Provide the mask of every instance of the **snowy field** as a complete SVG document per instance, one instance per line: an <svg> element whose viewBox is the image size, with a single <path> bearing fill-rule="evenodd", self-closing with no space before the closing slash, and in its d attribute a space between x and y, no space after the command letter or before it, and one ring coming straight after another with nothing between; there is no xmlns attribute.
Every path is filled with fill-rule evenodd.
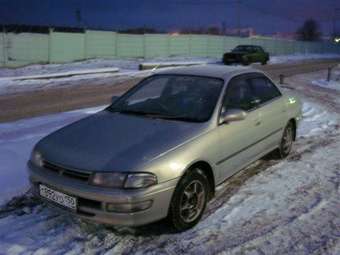
<svg viewBox="0 0 340 255"><path fill-rule="evenodd" d="M99 81L103 84L111 83L113 78L116 80L120 78L129 78L138 76L142 77L148 75L151 71L138 71L139 65L143 63L147 65L153 64L167 65L197 63L221 64L221 58L206 58L184 57L172 57L170 58L158 58L146 60L142 59L97 59L61 64L34 65L18 68L0 68L0 94L8 94L60 86L72 86L84 84L95 84ZM269 64L292 63L306 60L339 58L340 55L330 54L298 54L294 55L275 56L271 57ZM119 68L119 72L108 72L109 69L115 70ZM66 77L65 74L73 74ZM56 76L51 78L51 75Z"/></svg>
<svg viewBox="0 0 340 255"><path fill-rule="evenodd" d="M294 63L308 60L327 59L339 58L340 56L339 54L315 54L307 53L305 54L300 54L286 55L274 56L270 58L269 64L275 64L290 63Z"/></svg>
<svg viewBox="0 0 340 255"><path fill-rule="evenodd" d="M327 70L323 70L315 72L296 75L294 78L295 82L296 81L300 84L306 84L313 85L320 89L325 89L325 93L327 90L329 94L334 95L334 93L339 93L340 91L340 64L339 64L333 67L331 73L330 81L327 81L328 72ZM290 80L289 77L288 80Z"/></svg>
<svg viewBox="0 0 340 255"><path fill-rule="evenodd" d="M316 76L312 82L315 85L326 88L333 89L339 91L340 91L340 65L339 65L333 69L332 72L330 81L327 81L327 77L326 79L327 74L326 71L320 72L317 74L313 74L316 75Z"/></svg>
<svg viewBox="0 0 340 255"><path fill-rule="evenodd" d="M260 160L244 171L229 180L226 184L219 188L218 195L209 205L203 219L196 227L181 234L175 234L159 223L139 228L107 228L103 226L87 223L75 218L60 213L55 210L37 202L28 195L13 200L0 210L0 254L185 254L307 254L340 254L340 164L339 160L340 148L339 130L340 122L339 115L330 111L318 102L303 97L303 120L298 131L298 140L290 157L284 161L268 160ZM100 108L92 108L18 121L13 123L0 124L0 155L1 169L0 173L1 199L2 204L13 196L22 194L27 188L27 176L25 170L25 165L32 147L41 137L62 126L100 110Z"/></svg>

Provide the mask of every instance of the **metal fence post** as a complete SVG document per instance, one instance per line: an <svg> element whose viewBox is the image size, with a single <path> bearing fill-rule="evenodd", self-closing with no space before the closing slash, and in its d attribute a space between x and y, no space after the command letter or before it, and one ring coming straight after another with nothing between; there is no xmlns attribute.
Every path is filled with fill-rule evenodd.
<svg viewBox="0 0 340 255"><path fill-rule="evenodd" d="M88 34L86 28L84 34L84 40L83 38L84 42L84 49L83 56L86 61L88 57L86 56L88 56L87 51L87 42Z"/></svg>
<svg viewBox="0 0 340 255"><path fill-rule="evenodd" d="M114 37L115 45L115 50L114 48L115 52L115 54L114 52L116 59L118 56L118 38L119 34L115 32L113 32L115 39Z"/></svg>
<svg viewBox="0 0 340 255"><path fill-rule="evenodd" d="M193 35L189 34L189 46L188 51L189 49L188 56L190 56L192 55L192 36Z"/></svg>
<svg viewBox="0 0 340 255"><path fill-rule="evenodd" d="M6 31L4 27L2 35L3 39L3 63L5 68L7 65L8 52L7 52L9 47L7 47L7 40Z"/></svg>
<svg viewBox="0 0 340 255"><path fill-rule="evenodd" d="M145 61L146 58L146 37L145 33L141 36L143 36L143 57Z"/></svg>
<svg viewBox="0 0 340 255"><path fill-rule="evenodd" d="M52 62L52 40L53 32L53 28L49 28L48 47L48 63L51 64Z"/></svg>
<svg viewBox="0 0 340 255"><path fill-rule="evenodd" d="M170 43L171 37L168 33L166 39L167 37L167 54L166 52L167 57L170 57Z"/></svg>
<svg viewBox="0 0 340 255"><path fill-rule="evenodd" d="M334 67L328 67L327 72L327 81L328 83L331 79L332 69Z"/></svg>
<svg viewBox="0 0 340 255"><path fill-rule="evenodd" d="M279 83L281 84L284 84L284 75L282 74L279 75L279 81L280 79Z"/></svg>

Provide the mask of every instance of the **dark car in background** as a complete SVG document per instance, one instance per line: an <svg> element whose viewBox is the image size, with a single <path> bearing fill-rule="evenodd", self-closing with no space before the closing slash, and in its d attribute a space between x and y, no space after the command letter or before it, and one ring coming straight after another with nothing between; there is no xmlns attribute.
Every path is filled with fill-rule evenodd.
<svg viewBox="0 0 340 255"><path fill-rule="evenodd" d="M263 48L259 46L253 45L239 45L230 52L225 53L223 56L223 63L227 65L229 64L240 63L244 65L249 65L249 64L258 62L265 66L269 60L269 53L265 52Z"/></svg>

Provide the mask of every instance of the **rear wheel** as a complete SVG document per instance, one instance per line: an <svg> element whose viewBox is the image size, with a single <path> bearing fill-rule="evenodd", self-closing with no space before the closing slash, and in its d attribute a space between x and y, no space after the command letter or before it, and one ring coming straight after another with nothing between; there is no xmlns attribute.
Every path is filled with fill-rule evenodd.
<svg viewBox="0 0 340 255"><path fill-rule="evenodd" d="M290 121L285 128L281 139L280 145L276 153L278 157L282 159L288 156L291 151L294 138L294 132L295 132L293 123Z"/></svg>
<svg viewBox="0 0 340 255"><path fill-rule="evenodd" d="M209 188L209 182L207 178L201 169L197 168L191 170L182 178L177 186L172 199L170 207L169 212L168 218L172 226L178 231L183 231L190 228L194 226L198 223L201 218L203 214L208 200Z"/></svg>

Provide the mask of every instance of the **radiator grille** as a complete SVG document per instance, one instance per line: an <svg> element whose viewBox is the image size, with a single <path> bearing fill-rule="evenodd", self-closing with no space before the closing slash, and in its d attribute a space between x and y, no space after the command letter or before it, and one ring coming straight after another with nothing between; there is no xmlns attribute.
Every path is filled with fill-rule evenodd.
<svg viewBox="0 0 340 255"><path fill-rule="evenodd" d="M86 182L89 180L90 174L91 173L87 173L73 170L65 168L61 166L54 164L50 162L44 161L44 168L48 170L56 173L60 175L60 176L64 176L69 178L76 179Z"/></svg>

